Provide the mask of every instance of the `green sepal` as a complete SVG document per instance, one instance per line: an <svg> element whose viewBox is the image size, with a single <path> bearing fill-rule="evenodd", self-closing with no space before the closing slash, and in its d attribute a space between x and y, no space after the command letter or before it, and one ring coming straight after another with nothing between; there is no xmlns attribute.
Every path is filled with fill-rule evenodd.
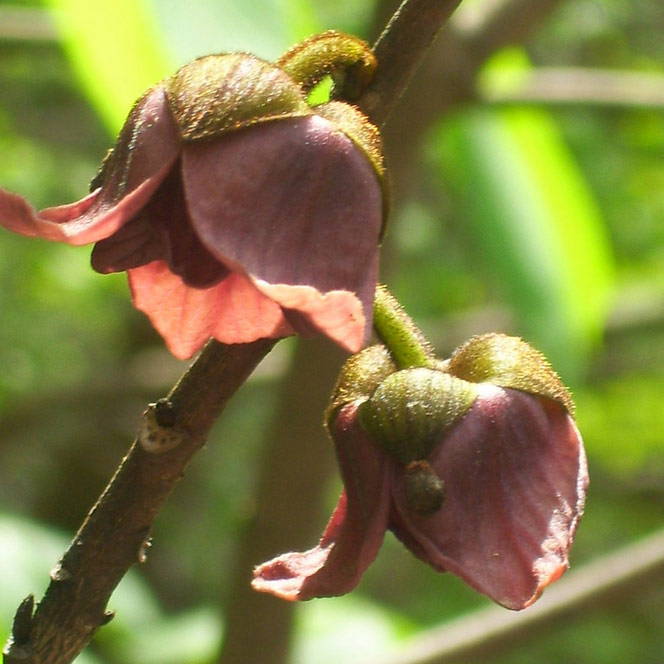
<svg viewBox="0 0 664 664"><path fill-rule="evenodd" d="M501 334L486 334L472 338L454 351L447 365L447 371L455 377L474 383L488 382L501 387L511 388L552 399L564 406L570 414L574 414L574 406L571 394L543 354L533 348L520 338Z"/></svg>
<svg viewBox="0 0 664 664"><path fill-rule="evenodd" d="M439 442L444 431L467 412L477 397L477 388L473 384L436 370L419 367L395 372L382 381L370 397L359 407L358 414L361 426L387 451L404 464L427 457L435 445Z"/></svg>
<svg viewBox="0 0 664 664"><path fill-rule="evenodd" d="M184 66L164 83L170 106L184 141L193 141L217 137L225 132L253 125L259 122L283 118L307 116L312 113L300 88L290 77L277 66L246 53L206 55Z"/></svg>
<svg viewBox="0 0 664 664"><path fill-rule="evenodd" d="M346 100L353 101L359 97L370 81L377 66L376 59L368 44L359 38L343 33L331 30L313 36L291 47L276 63L307 93L326 76L331 76L334 82L334 94L340 92Z"/></svg>

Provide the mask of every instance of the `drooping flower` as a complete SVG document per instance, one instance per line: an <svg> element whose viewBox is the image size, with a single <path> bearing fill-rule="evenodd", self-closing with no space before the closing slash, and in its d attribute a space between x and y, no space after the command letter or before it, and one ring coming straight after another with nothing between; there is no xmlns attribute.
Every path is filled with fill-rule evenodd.
<svg viewBox="0 0 664 664"><path fill-rule="evenodd" d="M323 333L351 352L359 350L368 339L378 264L378 246L384 214L382 157L378 132L354 106L335 101L310 108L306 100L309 86L334 68L328 61L320 72L309 61L305 80L297 80L297 68L286 55L281 67L243 53L201 57L147 92L134 106L116 143L93 182L91 193L80 201L36 213L23 198L0 189L0 225L18 233L76 245L95 243L91 265L101 273L128 271L134 306L146 313L175 356L189 358L210 336L229 344L290 335ZM318 38L334 56L328 42L338 36L328 32ZM345 37L367 58L357 39Z"/></svg>
<svg viewBox="0 0 664 664"><path fill-rule="evenodd" d="M318 546L306 552L284 554L255 568L254 588L292 601L343 594L351 590L377 554L386 530L392 530L411 552L437 570L452 572L508 609L522 609L533 603L548 584L556 580L568 568L568 554L583 507L588 477L582 441L571 414L572 404L569 394L543 357L518 338L487 334L469 341L436 369L422 367L398 370L384 346L373 346L347 361L328 416L328 426L335 444L345 489Z"/></svg>

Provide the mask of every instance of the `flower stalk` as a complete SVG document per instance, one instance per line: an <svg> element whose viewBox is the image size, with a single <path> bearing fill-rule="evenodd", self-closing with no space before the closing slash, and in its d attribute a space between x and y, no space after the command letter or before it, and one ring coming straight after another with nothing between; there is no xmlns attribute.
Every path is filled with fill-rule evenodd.
<svg viewBox="0 0 664 664"><path fill-rule="evenodd" d="M407 313L403 307L384 285L379 285L376 290L374 302L374 329L378 337L391 353L398 367L402 369L418 367L433 367L437 364L433 348L424 335Z"/></svg>

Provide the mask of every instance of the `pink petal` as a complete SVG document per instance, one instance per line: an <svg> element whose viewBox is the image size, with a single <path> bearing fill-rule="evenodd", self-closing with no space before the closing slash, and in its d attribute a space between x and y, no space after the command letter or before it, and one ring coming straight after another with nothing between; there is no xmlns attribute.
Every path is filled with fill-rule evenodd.
<svg viewBox="0 0 664 664"><path fill-rule="evenodd" d="M129 279L134 305L149 317L153 325L162 336L171 352L180 359L191 357L211 336L226 344L247 343L262 338L277 338L294 333L284 319L280 307L258 292L246 278L238 274L232 273L215 286L203 289L190 288L161 261L156 261L147 265L129 270Z"/></svg>
<svg viewBox="0 0 664 664"><path fill-rule="evenodd" d="M79 245L95 242L111 235L132 218L147 202L171 168L179 153L179 137L161 88L155 88L138 102L128 119L111 156L105 163L102 177L97 179L101 187L78 202L45 209L38 213L22 198L0 189L0 225L20 234Z"/></svg>
<svg viewBox="0 0 664 664"><path fill-rule="evenodd" d="M289 600L306 600L316 597L337 596L348 592L356 586L365 570L374 559L382 542L387 525L389 508L388 461L385 456L369 439L356 421L357 403L349 403L341 409L335 420L333 433L345 486L345 489L317 547L301 553L286 553L257 567L254 572L253 588Z"/></svg>
<svg viewBox="0 0 664 664"><path fill-rule="evenodd" d="M264 294L284 308L286 318L297 333L306 336L322 333L352 353L359 351L366 341L366 321L361 301L351 292L339 290L322 294L311 286L291 286L283 284L269 284L261 280L255 280L255 285Z"/></svg>
<svg viewBox="0 0 664 664"><path fill-rule="evenodd" d="M382 197L377 177L369 162L355 145L329 122L316 115L265 123L228 134L217 140L187 144L183 150L183 175L187 204L194 229L212 254L234 271L242 271L254 279L258 287L284 307L299 311L312 328L328 332L344 345L355 350L368 338L372 316L373 294L377 276L377 255L382 216ZM351 294L357 301L336 295L326 300L320 296L339 291ZM311 291L286 291L287 286L309 287ZM342 312L337 316L330 309L342 305ZM279 286L269 294L265 285Z"/></svg>
<svg viewBox="0 0 664 664"><path fill-rule="evenodd" d="M407 509L401 483L395 487L395 531L415 553L438 569L451 571L507 608L522 609L533 603L547 585L558 578L568 567L568 554L583 507L588 476L581 437L572 419L562 407L552 401L514 390L480 384L480 395L464 418L448 432L432 455L431 463L445 483L446 495L442 508L431 516L417 515Z"/></svg>

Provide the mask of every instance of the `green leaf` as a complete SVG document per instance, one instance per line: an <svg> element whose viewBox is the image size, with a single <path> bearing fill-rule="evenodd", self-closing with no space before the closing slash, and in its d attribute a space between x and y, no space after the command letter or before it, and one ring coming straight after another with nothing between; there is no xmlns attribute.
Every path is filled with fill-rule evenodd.
<svg viewBox="0 0 664 664"><path fill-rule="evenodd" d="M114 133L120 128L133 102L148 88L170 73L172 68L170 57L149 9L139 0L99 0L92 2L85 0L46 0L52 11L65 48L86 92L110 131Z"/></svg>
<svg viewBox="0 0 664 664"><path fill-rule="evenodd" d="M495 291L503 293L518 318L519 332L545 353L568 380L573 380L582 370L590 350L601 338L613 277L612 260L603 220L585 180L550 115L545 110L526 108L475 108L458 113L441 127L434 139L435 156L443 179L449 182L468 214L468 236L472 247L483 258L486 274L496 285Z"/></svg>
<svg viewBox="0 0 664 664"><path fill-rule="evenodd" d="M265 0L259 3L251 3L244 0L199 0L195 3L185 3L178 0L161 0L153 3L155 15L178 64L184 64L196 57L211 53L234 52L249 52L268 60L275 60L295 42L321 30L321 26L315 14L311 0Z"/></svg>

